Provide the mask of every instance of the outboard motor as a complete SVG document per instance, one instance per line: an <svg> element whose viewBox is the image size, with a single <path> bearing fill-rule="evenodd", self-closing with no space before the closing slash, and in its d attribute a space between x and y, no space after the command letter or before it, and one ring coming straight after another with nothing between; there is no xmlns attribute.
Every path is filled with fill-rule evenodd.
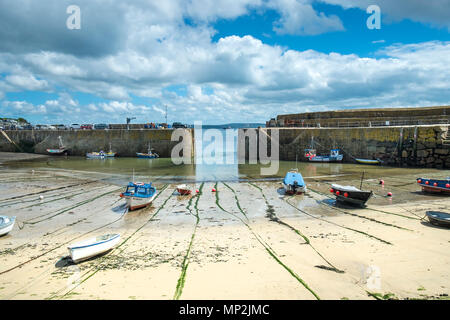
<svg viewBox="0 0 450 320"><path fill-rule="evenodd" d="M294 181L293 185L293 189L294 195L296 192L297 187L298 189L298 182L296 181Z"/></svg>

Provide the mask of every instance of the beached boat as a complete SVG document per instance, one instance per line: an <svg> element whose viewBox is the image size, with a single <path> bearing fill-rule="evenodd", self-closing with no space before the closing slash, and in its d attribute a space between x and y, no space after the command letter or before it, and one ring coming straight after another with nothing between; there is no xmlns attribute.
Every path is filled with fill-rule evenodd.
<svg viewBox="0 0 450 320"><path fill-rule="evenodd" d="M369 165L378 165L382 163L383 162L379 159L372 160L370 159L363 159L355 158L355 160L357 163Z"/></svg>
<svg viewBox="0 0 450 320"><path fill-rule="evenodd" d="M0 236L6 235L7 234L13 229L16 218L17 217L0 216Z"/></svg>
<svg viewBox="0 0 450 320"><path fill-rule="evenodd" d="M418 184L422 187L422 191L424 192L441 193L450 194L450 177L449 177L445 179L436 179L418 178L416 179Z"/></svg>
<svg viewBox="0 0 450 320"><path fill-rule="evenodd" d="M445 227L450 228L450 214L442 212L434 211L427 211L426 214L431 224L437 225Z"/></svg>
<svg viewBox="0 0 450 320"><path fill-rule="evenodd" d="M339 149L334 149L330 150L330 154L328 155L316 155L316 153L314 149L307 149L305 155L306 159L307 157L310 162L341 162L343 159L343 155L341 154Z"/></svg>
<svg viewBox="0 0 450 320"><path fill-rule="evenodd" d="M298 171L298 169L291 169L286 175L283 181L283 184L286 194L301 194L306 192L307 188L302 176Z"/></svg>
<svg viewBox="0 0 450 320"><path fill-rule="evenodd" d="M178 185L176 188L177 192L181 195L187 195L191 194L192 191L189 188L186 184L181 184L183 185Z"/></svg>
<svg viewBox="0 0 450 320"><path fill-rule="evenodd" d="M156 197L157 191L155 187L153 187L151 183L146 184L141 182L130 182L127 187L126 191L120 194L120 197L125 198L127 202L127 205L131 211L132 210L145 207L151 204L154 198Z"/></svg>
<svg viewBox="0 0 450 320"><path fill-rule="evenodd" d="M149 144L147 153L136 153L137 157L140 158L150 159L159 158L159 156L158 154L153 152L151 147L150 144Z"/></svg>
<svg viewBox="0 0 450 320"><path fill-rule="evenodd" d="M76 243L68 246L69 254L73 262L77 263L78 262L88 259L106 252L112 249L120 240L120 234L107 234Z"/></svg>
<svg viewBox="0 0 450 320"><path fill-rule="evenodd" d="M336 184L332 184L330 191L336 196L336 200L340 202L344 202L357 205L363 206L370 198L374 193L371 191L364 191L357 188L353 186L343 186Z"/></svg>
<svg viewBox="0 0 450 320"><path fill-rule="evenodd" d="M63 144L61 136L58 137L59 143L59 148L55 149L46 149L47 152L52 155L60 155L67 154L67 149Z"/></svg>

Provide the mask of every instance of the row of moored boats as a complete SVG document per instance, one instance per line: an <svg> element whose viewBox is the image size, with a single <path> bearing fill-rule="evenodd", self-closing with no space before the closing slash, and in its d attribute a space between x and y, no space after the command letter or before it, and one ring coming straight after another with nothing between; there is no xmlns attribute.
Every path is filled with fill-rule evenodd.
<svg viewBox="0 0 450 320"><path fill-rule="evenodd" d="M353 205L364 206L369 199L373 196L373 191L361 190L362 182L360 188L353 186L344 186L337 184L332 184L331 187L330 192L334 194L336 198L336 201ZM305 193L307 191L307 187L302 175L298 171L298 169L293 169L288 172L283 180L283 184L286 194L292 195ZM421 187L423 192L437 193L450 194L450 177L443 179L438 179L418 178L417 182ZM450 227L450 214L433 211L427 211L427 215L431 223Z"/></svg>

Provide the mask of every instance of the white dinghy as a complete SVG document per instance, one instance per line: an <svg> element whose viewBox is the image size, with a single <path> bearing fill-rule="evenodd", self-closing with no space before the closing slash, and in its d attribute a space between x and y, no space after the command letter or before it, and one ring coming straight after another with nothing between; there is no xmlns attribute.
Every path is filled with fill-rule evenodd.
<svg viewBox="0 0 450 320"><path fill-rule="evenodd" d="M106 252L114 247L120 240L120 234L108 234L93 238L73 244L68 247L70 258L71 256L72 261L76 263L90 258Z"/></svg>
<svg viewBox="0 0 450 320"><path fill-rule="evenodd" d="M16 217L0 216L0 236L2 236L8 234L13 228L15 223Z"/></svg>

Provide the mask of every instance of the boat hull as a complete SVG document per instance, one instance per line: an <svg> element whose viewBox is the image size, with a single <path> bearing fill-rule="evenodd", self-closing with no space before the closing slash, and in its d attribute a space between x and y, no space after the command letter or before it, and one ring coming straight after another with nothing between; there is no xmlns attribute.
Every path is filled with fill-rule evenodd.
<svg viewBox="0 0 450 320"><path fill-rule="evenodd" d="M343 203L345 203L360 206L364 206L368 200L372 197L373 193L372 191L366 191L358 190L360 191L353 190L349 190L345 188L342 188L338 186L332 185L333 194L336 196L336 201ZM337 194L337 191L339 191L339 194Z"/></svg>
<svg viewBox="0 0 450 320"><path fill-rule="evenodd" d="M433 179L419 178L418 177L417 182L421 187L423 192L433 193L450 194L450 179Z"/></svg>
<svg viewBox="0 0 450 320"><path fill-rule="evenodd" d="M319 156L309 157L309 161L312 162L342 162L343 160L343 155L340 155L335 157L329 156Z"/></svg>
<svg viewBox="0 0 450 320"><path fill-rule="evenodd" d="M440 226L448 228L450 228L450 214L444 213L443 212L427 211L426 214L431 224Z"/></svg>
<svg viewBox="0 0 450 320"><path fill-rule="evenodd" d="M137 153L137 157L139 158L146 159L153 159L158 158L158 156L154 154L150 155L149 154Z"/></svg>
<svg viewBox="0 0 450 320"><path fill-rule="evenodd" d="M297 194L298 195L306 193L307 189L306 186L302 186L302 187L297 186L295 187L294 185L282 183L286 194L291 195Z"/></svg>
<svg viewBox="0 0 450 320"><path fill-rule="evenodd" d="M191 190L185 189L180 189L178 188L176 189L179 194L182 195L187 195L191 194Z"/></svg>
<svg viewBox="0 0 450 320"><path fill-rule="evenodd" d="M90 244L89 241L85 242L74 245L68 248L70 257L71 257L72 261L76 263L82 261L86 260L106 252L110 250L119 243L120 239L120 235L117 234L107 240L103 241L96 241L93 238Z"/></svg>
<svg viewBox="0 0 450 320"><path fill-rule="evenodd" d="M126 199L127 207L128 207L130 211L146 207L150 205L156 196L157 193L155 192L156 193L152 196L147 198L145 197L125 196L123 197Z"/></svg>
<svg viewBox="0 0 450 320"><path fill-rule="evenodd" d="M94 154L88 153L87 152L86 157L89 159L104 159L107 157L104 155Z"/></svg>
<svg viewBox="0 0 450 320"><path fill-rule="evenodd" d="M283 181L283 186L285 190L285 193L290 195L297 194L301 194L306 192L306 185L301 174L297 172L297 170L296 169L287 173Z"/></svg>
<svg viewBox="0 0 450 320"><path fill-rule="evenodd" d="M67 153L67 149L46 149L47 153L48 153L52 155L63 155Z"/></svg>
<svg viewBox="0 0 450 320"><path fill-rule="evenodd" d="M4 221L6 218L8 221L8 222L0 224L0 236L6 235L7 234L13 229L15 222L15 217L12 217L0 216L1 220L0 221Z"/></svg>
<svg viewBox="0 0 450 320"><path fill-rule="evenodd" d="M381 164L381 161L379 160L362 159L361 159L355 159L356 162L361 164L372 165L377 165Z"/></svg>

